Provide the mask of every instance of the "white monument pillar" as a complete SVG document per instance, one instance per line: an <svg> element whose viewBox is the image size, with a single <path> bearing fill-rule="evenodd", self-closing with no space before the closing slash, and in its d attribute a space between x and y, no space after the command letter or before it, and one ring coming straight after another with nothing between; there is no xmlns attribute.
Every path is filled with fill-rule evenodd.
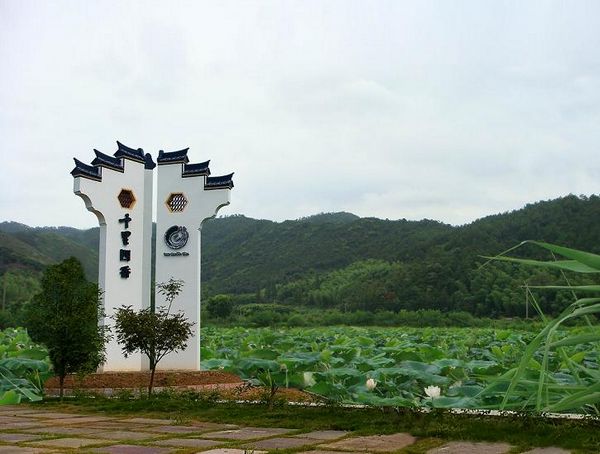
<svg viewBox="0 0 600 454"><path fill-rule="evenodd" d="M118 150L112 157L95 150L96 157L89 166L75 159L76 166L71 173L74 178L74 192L84 200L87 209L96 215L100 224L99 273L98 284L103 293L103 298L106 315L105 324L112 325L111 317L117 308L123 305L130 305L136 311L150 306L150 300L153 169L155 165L149 153L145 155L142 149L132 149L118 142ZM124 358L113 331L113 336L106 349L107 359L101 370L106 371L138 371L147 369L147 361L138 352Z"/></svg>
<svg viewBox="0 0 600 454"><path fill-rule="evenodd" d="M158 369L200 370L200 314L201 280L200 274L201 258L201 229L203 221L215 216L220 208L229 204L231 188L233 187L232 174L218 177L210 177L209 162L190 164L187 155L188 148L180 151L170 152L160 151L157 160L158 167L157 188L156 272L155 282L166 282L171 278L184 280L183 292L173 302L172 311L184 311L187 318L194 323L193 336L189 339L187 350L175 354L167 355L158 365ZM155 303L157 307L166 305L164 298L157 293Z"/></svg>

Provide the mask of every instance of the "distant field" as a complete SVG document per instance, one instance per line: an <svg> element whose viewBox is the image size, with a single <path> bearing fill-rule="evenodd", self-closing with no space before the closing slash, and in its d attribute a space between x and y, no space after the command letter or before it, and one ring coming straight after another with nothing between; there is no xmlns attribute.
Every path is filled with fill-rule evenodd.
<svg viewBox="0 0 600 454"><path fill-rule="evenodd" d="M535 337L535 333L512 330L445 328L383 328L326 327L284 329L202 328L202 365L204 369L223 369L264 384L274 382L281 386L297 387L344 402L376 404L382 405L479 408L499 408L508 388L508 380L515 372L528 343ZM588 399L566 410L564 403L578 392L595 391L599 381L600 350L597 342L570 346L566 338L586 334L599 335L599 327L557 332L554 340L563 344L550 349L546 357L547 367L543 367L544 351L536 352L521 373L522 378L508 401L504 403L504 409L534 409L537 393L543 393L546 410L594 413L595 409ZM544 379L540 387L539 380L541 373Z"/></svg>

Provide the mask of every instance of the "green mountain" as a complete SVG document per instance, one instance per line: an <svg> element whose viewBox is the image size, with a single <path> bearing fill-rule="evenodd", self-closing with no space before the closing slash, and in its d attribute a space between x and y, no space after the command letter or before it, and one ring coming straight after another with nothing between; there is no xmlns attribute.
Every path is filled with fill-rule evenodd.
<svg viewBox="0 0 600 454"><path fill-rule="evenodd" d="M48 227L34 228L14 222L1 222L0 227L0 274L12 269L18 269L36 271L42 271L47 265L59 262L72 256L77 257L82 263L89 279L97 279L98 256L98 228L86 230L80 230L68 227Z"/></svg>
<svg viewBox="0 0 600 454"><path fill-rule="evenodd" d="M410 221L404 219L394 221L359 217L349 213L324 213L292 221L277 222L253 219L238 215L211 220L204 225L202 237L202 275L204 295L231 294L237 303L266 302L286 305L371 311L428 308L446 310L464 310L479 315L518 315L522 314L523 283L554 282L560 277L553 273L519 269L510 265L496 265L479 268L482 255L495 255L527 239L537 239L600 253L600 196L571 196L530 204L519 210L486 217L462 226L453 226L430 220ZM74 256L81 260L89 278L96 279L98 229L80 230L64 227L33 228L13 222L2 222L0 226L0 273L12 276L9 281L22 289L24 281L12 277L19 276L35 279L47 265ZM563 303L563 296L540 296L540 301L550 312L558 310ZM536 251L523 249L522 254L540 254Z"/></svg>
<svg viewBox="0 0 600 454"><path fill-rule="evenodd" d="M329 215L319 215L319 221L315 222L310 218L278 223L270 221L249 219L243 216L234 216L216 219L203 226L203 279L208 293L245 293L291 281L310 273L320 273L338 269L360 260L379 259L390 261L413 261L424 258L440 238L452 231L452 227L435 221L388 221L372 218L360 218L339 222L337 214ZM333 221L327 222L329 216Z"/></svg>

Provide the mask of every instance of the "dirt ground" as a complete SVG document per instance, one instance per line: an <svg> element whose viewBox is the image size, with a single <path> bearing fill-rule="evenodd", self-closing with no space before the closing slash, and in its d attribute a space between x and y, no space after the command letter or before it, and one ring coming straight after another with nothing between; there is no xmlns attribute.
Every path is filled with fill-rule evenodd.
<svg viewBox="0 0 600 454"><path fill-rule="evenodd" d="M154 386L157 392L162 389L191 390L208 394L217 398L231 400L263 400L268 392L265 388L248 385L237 376L229 373L217 371L156 371ZM65 391L67 395L72 394L74 390L81 390L112 395L121 390L130 390L137 391L147 387L150 379L150 372L106 372L86 375L82 378L75 375L70 375L65 378ZM321 399L296 389L288 388L280 388L276 394L276 399L282 399L291 402L314 402ZM52 377L45 382L45 389L48 394L58 394L59 382L58 377Z"/></svg>
<svg viewBox="0 0 600 454"><path fill-rule="evenodd" d="M150 372L106 372L86 375L83 379L75 375L70 375L66 377L64 386L67 388L90 389L107 388L134 389L147 386L150 379ZM176 387L219 384L232 383L239 384L243 383L241 379L235 375L228 373L217 371L157 371L155 375L154 386L159 387ZM57 377L53 377L45 382L45 388L51 389L59 387L59 381Z"/></svg>

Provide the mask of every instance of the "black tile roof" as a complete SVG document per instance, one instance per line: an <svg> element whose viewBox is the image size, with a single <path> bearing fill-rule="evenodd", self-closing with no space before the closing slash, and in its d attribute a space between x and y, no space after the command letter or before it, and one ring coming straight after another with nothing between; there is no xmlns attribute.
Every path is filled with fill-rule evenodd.
<svg viewBox="0 0 600 454"><path fill-rule="evenodd" d="M154 169L156 167L156 163L154 162L150 153L146 153L145 158L145 169L150 170Z"/></svg>
<svg viewBox="0 0 600 454"><path fill-rule="evenodd" d="M85 164L77 159L73 158L75 162L75 168L71 172L72 177L82 177L90 179L97 181L101 181L102 177L101 168Z"/></svg>
<svg viewBox="0 0 600 454"><path fill-rule="evenodd" d="M182 176L183 177L202 176L206 176L210 175L209 162L211 161L206 161L201 163L191 164L185 163L183 167Z"/></svg>
<svg viewBox="0 0 600 454"><path fill-rule="evenodd" d="M76 166L71 172L72 177L82 177L98 181L102 181L102 167L121 172L124 172L124 159L127 159L144 164L145 169L153 169L156 165L153 161L151 155L148 153L144 155L143 148L135 149L128 147L117 141L118 149L112 156L105 154L95 149L94 150L96 156L90 165L84 163L74 158Z"/></svg>
<svg viewBox="0 0 600 454"><path fill-rule="evenodd" d="M206 177L205 186L204 184L205 189L232 189L234 186L232 178L233 177L233 173L221 176L211 177Z"/></svg>
<svg viewBox="0 0 600 454"><path fill-rule="evenodd" d="M139 148L137 150L126 146L118 141L117 140L118 150L114 154L115 157L128 159L143 163L145 163L145 157L143 149Z"/></svg>
<svg viewBox="0 0 600 454"><path fill-rule="evenodd" d="M121 158L111 156L103 153L95 149L94 150L96 157L91 163L94 166L104 167L121 172L123 172L124 168L123 163Z"/></svg>
<svg viewBox="0 0 600 454"><path fill-rule="evenodd" d="M187 156L188 148L182 150L171 152L165 152L162 150L160 150L157 160L158 165L170 164L181 163L187 164L189 162L189 158Z"/></svg>
<svg viewBox="0 0 600 454"><path fill-rule="evenodd" d="M82 177L98 181L102 181L102 167L121 172L124 172L124 159L129 159L138 162L143 163L145 169L152 170L157 166L149 152L145 154L141 148L135 149L128 147L117 141L118 146L118 150L114 153L114 157L105 154L95 149L94 150L96 156L90 165L84 163L74 158L75 163L75 167L71 172L72 177ZM232 178L234 173L222 176L210 177L209 161L199 163L189 164L189 159L187 155L189 148L172 152L165 152L160 149L157 161L158 165L166 164L182 163L182 177L188 177L205 176L204 184L204 188L208 190L215 189L232 189L234 186Z"/></svg>

